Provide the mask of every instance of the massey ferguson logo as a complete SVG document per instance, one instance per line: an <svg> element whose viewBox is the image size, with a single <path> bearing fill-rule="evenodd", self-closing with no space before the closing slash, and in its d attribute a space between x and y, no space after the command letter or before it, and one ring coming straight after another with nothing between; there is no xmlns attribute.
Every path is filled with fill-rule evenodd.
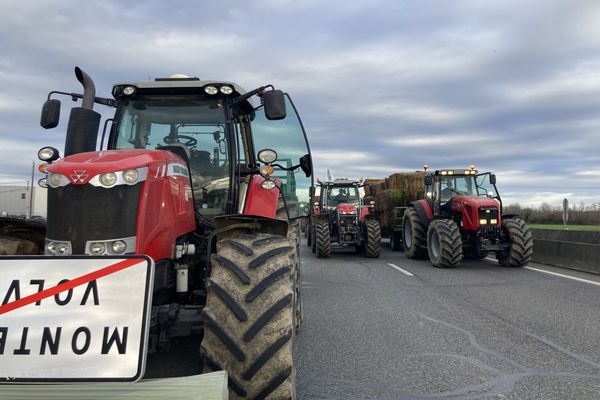
<svg viewBox="0 0 600 400"><path fill-rule="evenodd" d="M73 183L78 184L83 184L87 178L89 174L86 174L86 170L74 170L72 175L71 176Z"/></svg>

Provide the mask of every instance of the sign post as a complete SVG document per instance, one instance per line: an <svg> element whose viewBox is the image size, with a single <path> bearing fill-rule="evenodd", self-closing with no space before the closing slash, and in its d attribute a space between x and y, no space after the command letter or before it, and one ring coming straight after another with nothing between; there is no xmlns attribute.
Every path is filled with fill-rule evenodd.
<svg viewBox="0 0 600 400"><path fill-rule="evenodd" d="M565 198L564 197L562 205L563 207L563 215L562 213L563 220L564 230L567 230L567 224L569 217L569 203L567 199Z"/></svg>

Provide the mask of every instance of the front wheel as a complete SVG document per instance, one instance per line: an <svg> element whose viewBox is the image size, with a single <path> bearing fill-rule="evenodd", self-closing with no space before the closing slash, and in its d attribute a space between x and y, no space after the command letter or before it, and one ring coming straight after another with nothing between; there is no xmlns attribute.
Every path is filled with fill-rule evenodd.
<svg viewBox="0 0 600 400"><path fill-rule="evenodd" d="M404 250L407 257L412 258L425 258L427 253L427 232L425 224L420 218L417 211L414 207L410 207L405 210L403 217L403 224L402 237Z"/></svg>
<svg viewBox="0 0 600 400"><path fill-rule="evenodd" d="M316 242L316 254L318 258L326 258L330 257L331 247L331 235L328 222L320 221L315 223L315 235L314 239Z"/></svg>
<svg viewBox="0 0 600 400"><path fill-rule="evenodd" d="M529 263L533 254L533 238L530 230L526 222L520 218L516 217L503 220L502 225L504 231L507 235L510 241L510 247L502 256L498 257L499 263L505 266L512 267L523 267Z"/></svg>
<svg viewBox="0 0 600 400"><path fill-rule="evenodd" d="M370 219L365 222L366 232L366 250L365 255L370 258L375 258L379 257L381 248L381 229L378 221Z"/></svg>
<svg viewBox="0 0 600 400"><path fill-rule="evenodd" d="M451 220L444 219L432 221L428 229L428 239L427 244L429 257L434 267L442 268L450 268L455 267L459 264L463 257L462 246L462 241L459 229L456 223Z"/></svg>
<svg viewBox="0 0 600 400"><path fill-rule="evenodd" d="M207 283L207 303L202 313L205 323L204 335L201 347L204 358L205 370L226 370L229 377L230 399L250 399L261 398L288 399L294 397L294 366L293 362L294 318L294 273L293 269L296 246L290 238L269 234L250 234L234 236L217 242L217 250L211 259L212 271Z"/></svg>

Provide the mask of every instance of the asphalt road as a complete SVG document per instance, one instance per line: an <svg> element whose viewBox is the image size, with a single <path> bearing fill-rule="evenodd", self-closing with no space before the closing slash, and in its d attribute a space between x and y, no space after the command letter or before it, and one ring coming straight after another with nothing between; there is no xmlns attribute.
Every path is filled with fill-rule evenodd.
<svg viewBox="0 0 600 400"><path fill-rule="evenodd" d="M301 399L600 399L600 276L532 264L531 267L595 281L598 285L523 268L515 269L502 267L492 260L464 261L457 269L435 269L428 261L407 259L403 253L393 252L384 243L380 259L368 259L346 251L334 252L330 259L317 259L304 242L302 246L302 267L304 322L296 344L297 390ZM413 276L389 265L393 264Z"/></svg>

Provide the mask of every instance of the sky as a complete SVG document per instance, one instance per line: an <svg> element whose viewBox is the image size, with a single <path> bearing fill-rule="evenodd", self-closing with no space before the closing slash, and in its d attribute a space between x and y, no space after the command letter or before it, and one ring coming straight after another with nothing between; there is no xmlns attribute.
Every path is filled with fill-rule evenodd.
<svg viewBox="0 0 600 400"><path fill-rule="evenodd" d="M270 83L291 94L306 128L317 176L324 178L327 167L338 177L384 177L394 172L421 170L425 163L432 169L463 168L474 163L480 171L495 171L499 190L507 204L536 205L546 202L557 206L567 197L571 204L600 202L600 2L572 0L515 1L511 0L453 1L432 0L330 1L303 0L103 1L0 0L0 185L25 184L30 178L32 160L37 160L37 149L48 144L63 150L68 107L77 104L64 97L61 124L57 129L46 131L39 126L40 109L50 90L81 91L72 69L77 65L90 74L95 82L98 96L109 97L113 82L146 80L181 73L206 79L233 81L248 89Z"/></svg>

